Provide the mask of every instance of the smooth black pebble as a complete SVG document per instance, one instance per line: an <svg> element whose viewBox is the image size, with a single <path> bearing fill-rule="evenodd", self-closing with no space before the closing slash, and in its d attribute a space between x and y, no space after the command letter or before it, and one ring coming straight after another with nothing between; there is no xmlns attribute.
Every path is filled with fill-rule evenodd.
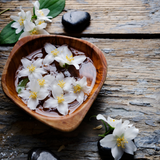
<svg viewBox="0 0 160 160"><path fill-rule="evenodd" d="M98 148L98 151L100 156L102 160L114 160L114 159L111 153L111 148L103 147L100 145L100 139L97 144ZM129 154L124 152L123 155L120 160L134 160L134 155Z"/></svg>
<svg viewBox="0 0 160 160"><path fill-rule="evenodd" d="M54 153L47 149L43 148L33 148L33 149L29 151L28 156L28 160L60 160Z"/></svg>
<svg viewBox="0 0 160 160"><path fill-rule="evenodd" d="M75 32L76 31L83 31L90 23L90 14L88 12L80 11L72 11L65 13L62 17L62 23L64 26L66 30Z"/></svg>

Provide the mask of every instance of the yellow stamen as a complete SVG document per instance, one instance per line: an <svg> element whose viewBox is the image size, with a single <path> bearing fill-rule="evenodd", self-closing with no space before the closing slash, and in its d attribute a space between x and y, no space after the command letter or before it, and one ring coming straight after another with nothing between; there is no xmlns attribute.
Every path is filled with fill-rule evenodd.
<svg viewBox="0 0 160 160"><path fill-rule="evenodd" d="M33 91L30 91L31 94L29 98L31 98L36 99L37 97L37 92Z"/></svg>
<svg viewBox="0 0 160 160"><path fill-rule="evenodd" d="M30 35L35 35L39 34L38 30L37 30L34 28L31 32L30 30Z"/></svg>
<svg viewBox="0 0 160 160"><path fill-rule="evenodd" d="M124 150L125 147L125 143L129 143L128 142L124 137L125 136L117 138L117 145L118 147L122 147Z"/></svg>
<svg viewBox="0 0 160 160"><path fill-rule="evenodd" d="M63 95L59 96L60 97L57 96L58 103L62 103L64 100Z"/></svg>
<svg viewBox="0 0 160 160"><path fill-rule="evenodd" d="M79 92L80 92L82 88L78 83L75 87L74 85L74 93Z"/></svg>
<svg viewBox="0 0 160 160"><path fill-rule="evenodd" d="M24 23L24 20L21 16L20 19L18 21L21 27Z"/></svg>
<svg viewBox="0 0 160 160"><path fill-rule="evenodd" d="M42 20L41 19L38 23L38 25L40 25L45 22Z"/></svg>
<svg viewBox="0 0 160 160"><path fill-rule="evenodd" d="M64 80L59 80L59 81L58 85L62 88L63 88L66 82L62 81Z"/></svg>
<svg viewBox="0 0 160 160"><path fill-rule="evenodd" d="M43 79L38 79L38 82L40 86L44 86L45 82L45 79L41 78Z"/></svg>
<svg viewBox="0 0 160 160"><path fill-rule="evenodd" d="M115 119L110 119L111 122L115 122Z"/></svg>
<svg viewBox="0 0 160 160"><path fill-rule="evenodd" d="M44 16L44 14L42 10L37 11L39 12L41 16Z"/></svg>
<svg viewBox="0 0 160 160"><path fill-rule="evenodd" d="M59 55L59 51L57 51L57 49L54 50L50 52L54 55L52 56L57 56L58 53Z"/></svg>
<svg viewBox="0 0 160 160"><path fill-rule="evenodd" d="M74 60L73 56L72 54L69 58L68 55L66 55L66 59L70 62Z"/></svg>
<svg viewBox="0 0 160 160"><path fill-rule="evenodd" d="M32 64L31 65L31 66L26 67L28 68L30 72L34 72L36 67Z"/></svg>

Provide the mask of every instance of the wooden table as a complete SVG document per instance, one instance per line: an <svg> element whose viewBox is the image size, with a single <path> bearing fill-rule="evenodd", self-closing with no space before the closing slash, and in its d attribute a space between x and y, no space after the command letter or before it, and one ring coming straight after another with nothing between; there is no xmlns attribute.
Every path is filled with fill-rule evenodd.
<svg viewBox="0 0 160 160"><path fill-rule="evenodd" d="M93 118L90 122L89 119L92 115L102 114L117 119L130 120L140 131L135 141L135 143L138 149L135 155L135 159L152 160L160 160L160 38L160 0L81 0L66 0L66 5L64 10L58 17L54 18L52 24L46 29L51 34L56 34L73 36L81 38L91 42L99 47L103 52L108 63L108 74L105 82L97 98L81 124L76 130L70 133L64 133L57 131L33 118L18 107L5 96L0 87L0 159L6 160L10 159L21 160L26 160L28 151L34 147L47 147L57 154L63 160L100 160L97 147L98 134L103 133L104 129L97 130L92 129L102 123ZM65 32L62 25L61 20L63 14L73 9L86 11L91 14L91 23L89 27L80 34L70 34ZM24 10L31 10L32 6L31 1L23 0L2 0L0 3L0 11L10 7L10 10L0 15L0 31L10 20L10 15L16 15L20 10L16 7L23 6ZM2 73L3 68L13 46L0 46L0 76ZM58 153L58 149L63 145L66 147Z"/></svg>

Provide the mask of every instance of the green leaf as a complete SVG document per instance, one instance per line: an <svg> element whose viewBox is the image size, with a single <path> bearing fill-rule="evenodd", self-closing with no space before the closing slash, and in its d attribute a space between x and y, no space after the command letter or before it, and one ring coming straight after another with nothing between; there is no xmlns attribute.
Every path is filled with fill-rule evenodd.
<svg viewBox="0 0 160 160"><path fill-rule="evenodd" d="M50 11L48 15L48 16L52 16L52 18L53 18L59 15L63 10L65 6L65 0L39 0L40 5L40 9L48 8Z"/></svg>
<svg viewBox="0 0 160 160"><path fill-rule="evenodd" d="M29 79L28 78L24 78L26 79L21 80L18 85L16 91L17 89L18 95L22 89L23 90L26 86L27 82L28 84Z"/></svg>
<svg viewBox="0 0 160 160"><path fill-rule="evenodd" d="M12 23L14 23L14 21L11 22L4 27L0 34L0 44L12 44L18 41L19 38L23 31L22 31L18 34L15 33L16 29L15 29L11 27Z"/></svg>

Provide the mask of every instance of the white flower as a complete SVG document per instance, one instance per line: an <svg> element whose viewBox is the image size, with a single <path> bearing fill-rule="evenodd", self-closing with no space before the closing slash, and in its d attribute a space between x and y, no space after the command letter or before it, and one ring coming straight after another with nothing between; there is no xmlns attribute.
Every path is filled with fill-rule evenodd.
<svg viewBox="0 0 160 160"><path fill-rule="evenodd" d="M59 56L61 52L61 47L57 48L53 45L49 43L46 43L44 46L45 51L49 54L47 55L46 55L43 61L44 66L45 65L48 65L52 63L54 61L55 57Z"/></svg>
<svg viewBox="0 0 160 160"><path fill-rule="evenodd" d="M61 46L63 50L61 52L63 53L61 54L57 57L55 57L55 59L58 63L59 61L60 66L62 67L66 64L70 65L74 65L76 69L79 69L79 64L81 64L86 58L86 56L82 55L78 56L74 56L74 58L72 53L69 49L68 46Z"/></svg>
<svg viewBox="0 0 160 160"><path fill-rule="evenodd" d="M81 104L83 103L84 97L84 93L89 94L90 90L90 88L91 87L87 86L87 82L86 77L84 77L81 79L76 81L75 79L73 82L73 91L76 97L77 101Z"/></svg>
<svg viewBox="0 0 160 160"><path fill-rule="evenodd" d="M42 20L48 21L51 22L53 21L48 18L52 18L52 16L46 16L49 14L50 10L46 8L44 9L39 9L40 7L39 1L35 1L37 2L33 3L35 8L35 14L37 17L37 19Z"/></svg>
<svg viewBox="0 0 160 160"><path fill-rule="evenodd" d="M59 75L58 73L52 85L52 95L55 97L57 90L61 90L62 94L64 90L66 92L71 92L72 89L72 85L71 85L73 81L73 78L69 77L64 78L64 77L63 73L59 73Z"/></svg>
<svg viewBox="0 0 160 160"><path fill-rule="evenodd" d="M24 98L22 99L27 100L27 104L28 108L32 109L30 110L35 110L38 104L39 104L39 100L43 100L49 95L49 91L45 89L41 89L37 81L37 79L36 81L35 79L31 81L28 86L26 90L22 90L18 95L18 96Z"/></svg>
<svg viewBox="0 0 160 160"><path fill-rule="evenodd" d="M53 86L53 89L56 89L56 92L54 92L54 98L52 98L52 97L48 99L48 100L44 102L43 107L46 108L56 108L60 114L65 115L69 114L68 113L68 104L74 101L76 97L72 93L63 95L63 91L60 89L59 91L58 88L54 88Z"/></svg>
<svg viewBox="0 0 160 160"><path fill-rule="evenodd" d="M25 25L24 31L19 38L20 39L26 36L33 35L43 34L47 34L48 36L49 33L43 29L46 28L47 24L45 23L41 23L40 25L36 25L32 22L28 20L25 20L24 23L24 27Z"/></svg>
<svg viewBox="0 0 160 160"><path fill-rule="evenodd" d="M24 28L24 22L26 19L30 21L31 20L31 16L32 16L30 11L27 11L25 14L24 10L21 9L21 6L20 8L21 12L18 13L18 16L14 16L12 15L9 17L15 21L11 26L11 27L16 28L16 34L20 33Z"/></svg>
<svg viewBox="0 0 160 160"><path fill-rule="evenodd" d="M102 139L100 140L100 144L102 147L106 147L111 148L111 153L115 160L119 160L122 156L124 151L125 152L133 155L133 151L134 152L136 151L136 147L132 140L136 137L139 131L139 130L134 127L127 127L126 129L126 124L121 122L118 122L116 126L114 130L113 129L113 134L110 134L106 136Z"/></svg>
<svg viewBox="0 0 160 160"><path fill-rule="evenodd" d="M28 76L29 80L33 79L33 78L37 79L41 78L43 74L47 73L43 68L39 68L42 66L42 59L38 58L37 60L33 61L33 62L25 58L24 57L21 61L24 68L23 69L19 71L18 75L19 77L23 77Z"/></svg>
<svg viewBox="0 0 160 160"><path fill-rule="evenodd" d="M121 118L120 120L112 119L112 118L108 116L107 120L103 115L99 114L96 116L97 120L102 120L106 122L111 126L114 128L115 128L118 123L123 121L122 120Z"/></svg>

